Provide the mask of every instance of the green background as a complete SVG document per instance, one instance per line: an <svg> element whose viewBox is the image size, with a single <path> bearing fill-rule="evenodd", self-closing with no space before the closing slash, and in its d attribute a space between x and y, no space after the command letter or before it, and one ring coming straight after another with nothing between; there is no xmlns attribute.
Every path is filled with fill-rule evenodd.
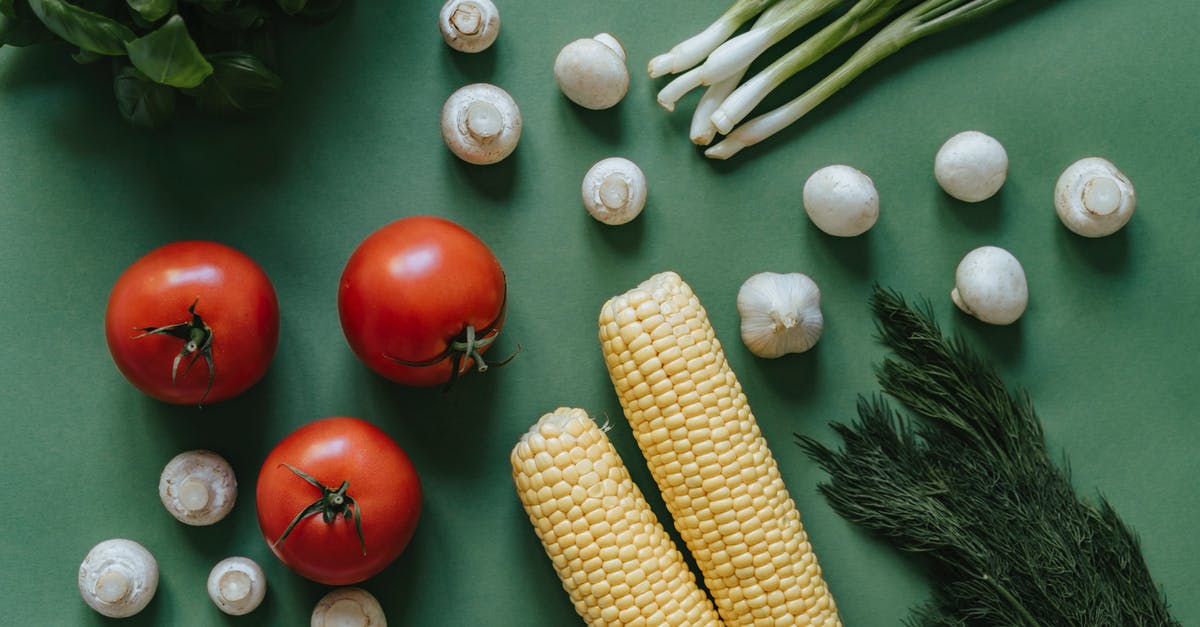
<svg viewBox="0 0 1200 627"><path fill-rule="evenodd" d="M285 101L267 116L226 124L186 115L165 133L149 134L125 126L115 110L107 68L75 65L65 48L0 49L0 351L0 461L6 486L0 600L11 625L93 625L107 622L79 601L75 580L78 563L93 544L109 537L133 537L157 555L162 573L158 597L131 625L301 625L326 589L295 576L272 556L257 530L252 493L259 465L273 444L299 425L330 415L356 415L382 426L410 452L425 484L425 510L411 547L391 568L368 582L394 625L571 625L578 621L513 492L506 456L520 434L545 411L568 404L614 420L613 440L661 515L663 510L607 380L596 338L596 317L602 301L660 270L676 269L700 295L773 449L848 625L894 625L929 594L923 568L835 516L814 488L824 477L791 442L795 431L834 441L826 422L852 419L857 394L874 393L873 368L883 357L865 301L875 281L931 303L946 329L961 333L1034 399L1054 453L1068 459L1081 494L1104 494L1141 537L1147 563L1183 624L1200 624L1199 553L1197 333L1200 136L1200 59L1194 38L1200 3L1175 0L1029 0L975 25L920 42L881 64L783 135L723 163L707 162L685 136L694 94L672 115L657 108L645 61L704 26L726 6L725 0L505 2L499 43L479 56L456 53L440 42L434 2L353 1L326 26L287 28L282 45ZM479 234L499 256L510 281L509 321L497 351L525 348L509 368L464 379L451 393L394 386L364 369L347 349L338 324L334 295L342 265L362 237L395 218L424 212L450 217ZM283 338L269 376L241 398L201 409L156 403L125 383L109 358L101 327L108 291L122 269L153 247L186 237L219 240L252 255L273 279L281 301ZM813 352L772 361L753 358L740 343L734 296L745 277L762 270L806 272L822 286L826 333ZM437 129L441 102L456 87L478 80L505 86L520 105L526 123L520 147L507 161L486 168L461 163L444 148ZM1139 209L1128 227L1110 238L1086 241L1062 228L1052 208L1053 181L1067 164L1088 154L1111 158L1137 185ZM1032 295L1028 312L1011 328L988 327L955 311L948 298L955 265L965 252L984 243L1007 247L1024 263ZM231 517L211 528L187 528L165 513L155 496L159 470L176 452L212 448L232 461L243 491ZM573 38L612 31L627 47L633 80L628 98L613 110L592 113L573 106L556 90L550 67L558 49ZM799 190L811 171L831 163L848 163L872 175L882 197L882 218L864 237L841 241L821 234L803 216ZM1012 163L1007 184L995 199L969 206L944 196L931 176L932 157L945 138L966 128L984 130L1005 144ZM616 154L640 163L652 187L646 212L630 225L609 228L589 218L579 203L579 180L592 162ZM262 563L271 585L265 605L246 618L225 617L205 598L204 581L213 563L239 553ZM812 74L788 83L775 103L799 93Z"/></svg>

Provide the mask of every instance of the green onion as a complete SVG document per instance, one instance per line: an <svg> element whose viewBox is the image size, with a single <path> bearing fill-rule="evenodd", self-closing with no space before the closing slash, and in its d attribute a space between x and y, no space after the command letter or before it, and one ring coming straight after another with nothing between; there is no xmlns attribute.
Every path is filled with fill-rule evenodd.
<svg viewBox="0 0 1200 627"><path fill-rule="evenodd" d="M707 158L726 159L747 147L760 142L795 122L849 83L867 69L914 41L987 13L1014 0L925 0L884 27L830 75L790 102L774 110L759 116L734 129L722 141L705 151ZM818 58L844 40L831 37L827 48L810 52Z"/></svg>
<svg viewBox="0 0 1200 627"><path fill-rule="evenodd" d="M669 52L656 56L649 62L648 69L650 76L654 78L687 70L701 61L726 40L746 22L776 2L776 0L738 0L712 24L704 30L673 47Z"/></svg>

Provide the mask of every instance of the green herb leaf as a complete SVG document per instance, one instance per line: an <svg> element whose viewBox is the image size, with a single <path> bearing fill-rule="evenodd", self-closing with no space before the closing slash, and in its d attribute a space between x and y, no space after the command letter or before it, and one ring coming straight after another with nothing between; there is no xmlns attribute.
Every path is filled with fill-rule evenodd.
<svg viewBox="0 0 1200 627"><path fill-rule="evenodd" d="M184 91L196 99L198 108L203 112L224 116L253 112L271 107L277 102L283 81L256 56L242 52L212 54L208 58L214 72L198 87Z"/></svg>
<svg viewBox="0 0 1200 627"><path fill-rule="evenodd" d="M307 3L307 0L277 0L277 3L284 12L290 15L295 15L303 11Z"/></svg>
<svg viewBox="0 0 1200 627"><path fill-rule="evenodd" d="M198 86L213 72L213 68L200 52L187 30L182 17L176 14L155 31L128 43L126 47L130 58L135 67L155 82L181 88L190 88Z"/></svg>
<svg viewBox="0 0 1200 627"><path fill-rule="evenodd" d="M176 94L173 88L152 81L134 67L126 66L118 71L114 79L114 91L120 113L125 120L134 126L150 129L156 129L164 127L174 115Z"/></svg>
<svg viewBox="0 0 1200 627"><path fill-rule="evenodd" d="M125 42L136 40L136 35L126 26L110 18L87 10L63 0L29 0L30 7L45 26L49 30L68 42L86 50L104 55L119 56L126 54Z"/></svg>
<svg viewBox="0 0 1200 627"><path fill-rule="evenodd" d="M262 27L271 14L266 5L249 3L240 5L230 5L217 9L210 9L200 13L201 19L205 24L222 31L240 31L256 29Z"/></svg>
<svg viewBox="0 0 1200 627"><path fill-rule="evenodd" d="M93 63L102 58L102 56L90 51L81 49L71 55L72 59L80 65Z"/></svg>
<svg viewBox="0 0 1200 627"><path fill-rule="evenodd" d="M154 22L164 17L168 14L175 8L175 4L174 0L127 0L128 6L145 20L150 22Z"/></svg>

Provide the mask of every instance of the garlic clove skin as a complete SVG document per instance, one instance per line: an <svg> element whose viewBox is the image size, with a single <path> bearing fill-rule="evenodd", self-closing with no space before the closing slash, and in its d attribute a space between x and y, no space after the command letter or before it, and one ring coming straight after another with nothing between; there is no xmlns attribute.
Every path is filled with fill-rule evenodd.
<svg viewBox="0 0 1200 627"><path fill-rule="evenodd" d="M1058 178L1055 188L1055 206L1058 217L1069 230L1081 236L1095 238L1110 235L1124 227L1130 220L1136 207L1136 196L1134 188L1127 176L1108 160L1098 157L1088 157L1071 164Z"/></svg>
<svg viewBox="0 0 1200 627"><path fill-rule="evenodd" d="M245 615L256 609L263 601L266 591L266 580L264 572L256 562L245 557L230 557L219 562L210 572L207 582L207 590L210 598L221 611L230 615Z"/></svg>
<svg viewBox="0 0 1200 627"><path fill-rule="evenodd" d="M500 14L492 0L448 0L439 12L439 29L446 44L457 51L469 53L481 52L491 46L497 38L500 30Z"/></svg>
<svg viewBox="0 0 1200 627"><path fill-rule="evenodd" d="M1000 325L1011 324L1020 318L1028 305L1028 288L1025 273L1019 261L1008 251L994 246L984 246L970 251L960 262L955 271L955 286L951 293L951 299L963 312L989 324Z"/></svg>
<svg viewBox="0 0 1200 627"><path fill-rule="evenodd" d="M590 38L578 39L564 46L557 55L554 64L555 79L560 89L569 100L587 109L600 110L611 108L620 102L627 94L630 80L624 49L616 38L606 32Z"/></svg>
<svg viewBox="0 0 1200 627"><path fill-rule="evenodd" d="M160 476L159 489L160 500L169 513L178 520L188 525L199 526L211 525L225 518L235 505L237 494L237 485L234 473L228 462L214 452L203 450L182 452L167 463Z"/></svg>
<svg viewBox="0 0 1200 627"><path fill-rule="evenodd" d="M820 309L820 290L814 280L801 273L782 274L763 271L750 277L742 284L737 297L737 307L741 320L741 337L750 352L759 357L777 358L787 354L805 352L815 345L823 333L823 315Z"/></svg>
<svg viewBox="0 0 1200 627"><path fill-rule="evenodd" d="M311 627L386 627L386 620L378 600L367 591L356 587L334 589L317 602L311 617Z"/></svg>
<svg viewBox="0 0 1200 627"><path fill-rule="evenodd" d="M581 187L582 201L589 214L598 221L610 225L620 225L630 222L642 213L648 194L646 178L642 170L630 160L618 157L610 157L595 163L584 176Z"/></svg>
<svg viewBox="0 0 1200 627"><path fill-rule="evenodd" d="M830 235L840 237L852 237L860 235L872 228L878 219L880 203L878 193L871 178L862 172L848 165L830 165L817 170L805 182L802 193L803 206L811 221L822 231Z"/></svg>
<svg viewBox="0 0 1200 627"><path fill-rule="evenodd" d="M522 133L522 117L517 104L507 92L498 86L486 83L477 83L464 86L452 93L443 105L441 117L441 131L444 142L452 153L464 161L478 165L494 164L508 157L517 147Z"/></svg>
<svg viewBox="0 0 1200 627"><path fill-rule="evenodd" d="M87 605L100 614L112 618L125 618L137 614L147 606L156 593L159 576L158 565L153 555L142 545L132 540L118 538L100 542L89 551L79 568L78 585L81 596Z"/></svg>
<svg viewBox="0 0 1200 627"><path fill-rule="evenodd" d="M934 172L937 182L946 193L957 199L968 202L979 202L991 197L998 192L1006 180L1009 164L1008 156L1002 144L994 138L981 132L972 130L958 133L945 142L935 156Z"/></svg>

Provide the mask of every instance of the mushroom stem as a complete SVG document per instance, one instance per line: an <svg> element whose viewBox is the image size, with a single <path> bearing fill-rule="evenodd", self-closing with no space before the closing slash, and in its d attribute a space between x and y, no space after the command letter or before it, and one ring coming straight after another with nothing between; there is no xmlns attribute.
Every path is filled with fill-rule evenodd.
<svg viewBox="0 0 1200 627"><path fill-rule="evenodd" d="M99 576L95 583L93 592L100 601L107 604L116 604L126 598L130 590L130 583L126 574L116 569L109 569Z"/></svg>
<svg viewBox="0 0 1200 627"><path fill-rule="evenodd" d="M365 610L356 600L347 598L338 600L330 606L325 619L325 624L330 626L347 627L364 627L369 624L369 619Z"/></svg>
<svg viewBox="0 0 1200 627"><path fill-rule="evenodd" d="M236 570L231 570L220 576L218 583L218 589L221 598L229 602L234 603L240 602L250 596L252 587L252 582L250 578L246 573Z"/></svg>
<svg viewBox="0 0 1200 627"><path fill-rule="evenodd" d="M1107 176L1095 176L1085 183L1082 193L1082 202L1086 210L1090 213L1101 216L1107 216L1119 209L1121 201L1121 192L1119 187L1113 179Z"/></svg>
<svg viewBox="0 0 1200 627"><path fill-rule="evenodd" d="M497 107L491 103L483 100L476 100L469 105L466 112L465 122L468 133L474 138L481 142L489 141L499 135L503 129L503 116Z"/></svg>
<svg viewBox="0 0 1200 627"><path fill-rule="evenodd" d="M602 182L599 188L599 197L602 203L608 208L613 210L623 208L627 203L630 195L629 185L625 178L615 173L606 177Z"/></svg>
<svg viewBox="0 0 1200 627"><path fill-rule="evenodd" d="M603 44L614 52L623 62L626 58L626 54L624 48L614 36L608 33L601 33L594 36L593 39Z"/></svg>
<svg viewBox="0 0 1200 627"><path fill-rule="evenodd" d="M204 480L195 476L189 476L179 485L178 497L179 501L183 508L190 512L194 512L202 510L207 506L210 500L210 494L208 486Z"/></svg>
<svg viewBox="0 0 1200 627"><path fill-rule="evenodd" d="M477 34L481 29L483 22L483 10L479 5L473 2L461 2L455 9L450 19L450 21L457 33L468 36Z"/></svg>

